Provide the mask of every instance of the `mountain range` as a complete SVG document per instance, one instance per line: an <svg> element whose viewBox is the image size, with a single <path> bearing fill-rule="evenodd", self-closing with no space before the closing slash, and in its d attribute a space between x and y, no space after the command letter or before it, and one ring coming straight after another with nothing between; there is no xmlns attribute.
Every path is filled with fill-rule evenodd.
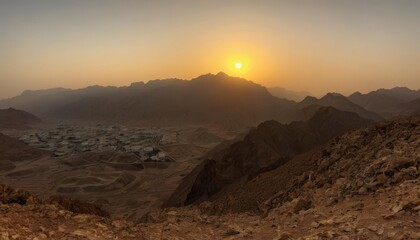
<svg viewBox="0 0 420 240"><path fill-rule="evenodd" d="M369 111L374 112L386 118L394 117L400 115L412 115L420 112L420 90L412 90L405 87L397 87L390 89L381 89L364 94L358 92L354 93L348 97L348 99L364 108Z"/></svg>
<svg viewBox="0 0 420 240"><path fill-rule="evenodd" d="M125 87L111 87L93 86L75 90L59 88L35 91L24 91L21 95L0 101L0 108L14 108L23 110L45 119L54 121L59 120L79 122L102 122L161 126L166 125L213 125L242 131L268 120L274 120L284 123L300 120L308 120L320 107L330 106L340 110L354 112L364 118L378 121L401 115L413 115L419 112L420 91L406 88L381 89L365 94L357 92L347 97L337 93L329 93L319 99L308 95L299 103L286 98L297 100L302 98L307 92L294 93L280 88L267 88L242 78L231 77L222 72L217 74L206 74L190 80L173 79L155 80L145 82L137 82Z"/></svg>
<svg viewBox="0 0 420 240"><path fill-rule="evenodd" d="M102 87L96 86L78 90L56 89L37 92L25 92L17 97L0 101L0 108L12 106L35 114L42 117L55 120L93 121L124 122L133 122L147 124L169 125L190 124L214 124L237 128L254 125L268 119L276 119L280 121L292 121L291 115L282 113L293 110L294 102L274 97L262 86L243 79L230 77L222 72L215 75L209 74L201 76L190 81L174 79L150 81L146 84L141 82L132 84L128 87L117 88L113 87Z"/></svg>

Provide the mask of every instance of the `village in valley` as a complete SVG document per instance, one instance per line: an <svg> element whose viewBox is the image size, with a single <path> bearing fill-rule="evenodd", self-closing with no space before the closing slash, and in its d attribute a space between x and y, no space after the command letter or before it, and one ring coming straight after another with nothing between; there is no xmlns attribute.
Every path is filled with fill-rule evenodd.
<svg viewBox="0 0 420 240"><path fill-rule="evenodd" d="M172 135L163 135L160 130L156 128L138 128L112 125L110 126L99 124L91 126L81 126L73 125L59 124L53 129L28 133L18 138L22 141L33 147L39 148L51 151L55 157L65 156L77 153L88 152L124 152L136 154L143 162L168 162L173 161L169 156L158 147L161 143L163 145L175 142L176 136Z"/></svg>

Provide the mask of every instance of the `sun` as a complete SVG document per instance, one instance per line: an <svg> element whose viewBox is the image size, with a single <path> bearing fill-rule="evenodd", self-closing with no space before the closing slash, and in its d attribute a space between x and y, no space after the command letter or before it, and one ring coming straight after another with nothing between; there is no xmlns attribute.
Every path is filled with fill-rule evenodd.
<svg viewBox="0 0 420 240"><path fill-rule="evenodd" d="M242 67L242 63L238 62L235 64L235 68L237 69L241 69Z"/></svg>

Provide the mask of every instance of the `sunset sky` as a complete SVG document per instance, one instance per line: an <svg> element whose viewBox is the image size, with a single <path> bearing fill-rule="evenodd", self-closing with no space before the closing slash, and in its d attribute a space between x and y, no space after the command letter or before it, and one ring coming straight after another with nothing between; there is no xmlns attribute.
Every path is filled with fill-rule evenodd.
<svg viewBox="0 0 420 240"><path fill-rule="evenodd" d="M355 0L351 1L333 0L329 1L231 0L149 0L0 0L0 98L11 97L27 89L40 89L56 87L80 88L90 85L127 85L131 82L173 77L189 79L205 73L215 73L223 71L231 75L243 77L266 86L279 86L294 90L306 90L317 95L332 91L348 94L358 90L364 92L384 87L405 86L416 89L420 88L420 1ZM243 63L241 69L234 68L237 62Z"/></svg>

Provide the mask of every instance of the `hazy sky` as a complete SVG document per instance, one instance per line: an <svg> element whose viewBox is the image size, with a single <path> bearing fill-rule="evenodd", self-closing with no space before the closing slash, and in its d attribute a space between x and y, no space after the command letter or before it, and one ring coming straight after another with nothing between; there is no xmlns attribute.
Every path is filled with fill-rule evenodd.
<svg viewBox="0 0 420 240"><path fill-rule="evenodd" d="M280 86L295 90L305 90L318 94L330 91L348 93L358 90L367 91L382 87L406 86L420 89L420 1L354 0L309 1L252 0L143 0L0 0L0 98L15 96L25 89L38 89L56 87L78 88L90 85L126 85L132 82L160 78L176 77L189 79L208 72L216 73L222 71L232 75L244 77L267 86ZM233 66L238 61L243 63L243 69L237 70Z"/></svg>

